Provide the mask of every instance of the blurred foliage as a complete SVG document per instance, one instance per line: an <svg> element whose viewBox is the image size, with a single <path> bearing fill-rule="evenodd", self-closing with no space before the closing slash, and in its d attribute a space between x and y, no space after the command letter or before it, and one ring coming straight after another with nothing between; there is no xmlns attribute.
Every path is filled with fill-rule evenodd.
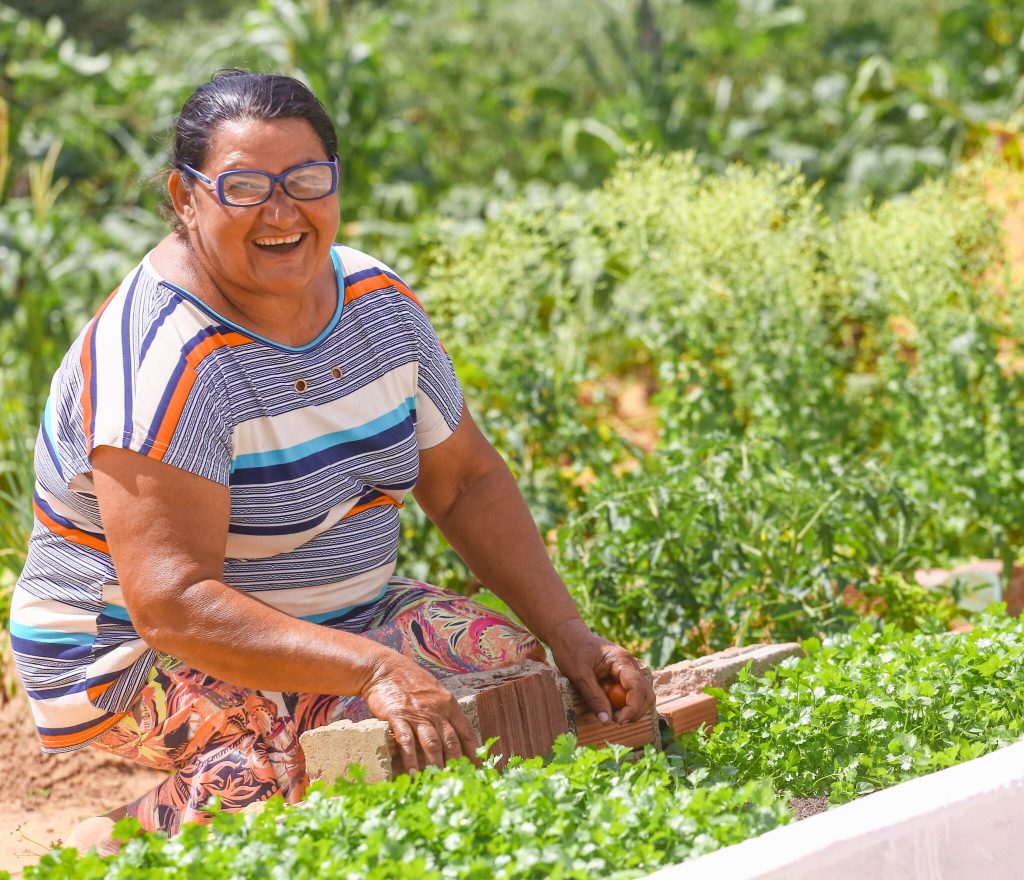
<svg viewBox="0 0 1024 880"><path fill-rule="evenodd" d="M862 583L872 566L1018 553L1022 539L1020 409L1021 310L988 274L997 230L974 173L903 195L991 142L1017 163L1024 88L1024 7L1007 0L721 0L591 0L581 4L492 0L310 0L0 4L0 389L6 412L0 431L0 494L4 548L20 554L28 521L22 455L62 351L109 290L167 228L158 216L169 131L184 98L221 66L293 72L311 84L338 123L342 146L344 239L381 256L419 287L454 357L480 421L512 464L547 536L573 516L562 537L563 559L580 599L609 634L634 626L641 646L653 645L656 603L672 608L663 656L783 630L795 605L813 609L806 626L827 625L837 578ZM670 592L668 575L630 591L615 610L610 571L599 570L616 540L625 558L658 533L692 535L673 504L657 500L658 519L611 497L643 498L652 480L722 522L733 548L717 559L666 544L659 559L705 593ZM413 508L402 563L408 573L453 585L467 582L460 562ZM651 460L618 418L624 381L654 390L661 421L658 454ZM785 545L821 509L787 569L783 550L764 551L749 523L764 521ZM761 488L737 492L742 448ZM612 508L631 523L621 531L599 524Z"/></svg>
<svg viewBox="0 0 1024 880"><path fill-rule="evenodd" d="M544 532L561 524L558 560L588 620L608 636L632 644L658 665L700 651L761 638L788 639L847 626L854 611L839 601L847 586L869 591L878 577L973 557L1016 558L1024 539L1024 374L1006 346L1019 346L1021 290L1001 282L1000 225L984 194L999 173L978 164L902 199L829 219L818 192L790 170L733 168L722 174L701 170L691 155L639 156L624 160L601 189L539 206L514 204L476 234L437 250L424 291L482 423L513 466ZM609 429L608 406L593 389L610 389L629 373L652 374L661 427L654 453L645 453ZM433 577L457 578L430 549L428 532L410 553L433 562Z"/></svg>

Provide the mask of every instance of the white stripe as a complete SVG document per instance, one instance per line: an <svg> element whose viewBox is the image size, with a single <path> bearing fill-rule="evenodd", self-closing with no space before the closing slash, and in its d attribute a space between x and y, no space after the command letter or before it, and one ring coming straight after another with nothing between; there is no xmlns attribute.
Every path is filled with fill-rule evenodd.
<svg viewBox="0 0 1024 880"><path fill-rule="evenodd" d="M261 591L258 595L260 600L283 612L295 617L305 617L342 609L370 601L378 595L393 573L394 564L389 564L364 573L356 577L340 583L275 591Z"/></svg>
<svg viewBox="0 0 1024 880"><path fill-rule="evenodd" d="M289 448L331 433L364 425L394 410L405 403L409 387L415 387L416 363L407 363L348 395L324 405L303 407L275 416L254 418L238 424L233 431L234 457ZM330 381L331 377L328 371L324 377L309 377L309 381Z"/></svg>

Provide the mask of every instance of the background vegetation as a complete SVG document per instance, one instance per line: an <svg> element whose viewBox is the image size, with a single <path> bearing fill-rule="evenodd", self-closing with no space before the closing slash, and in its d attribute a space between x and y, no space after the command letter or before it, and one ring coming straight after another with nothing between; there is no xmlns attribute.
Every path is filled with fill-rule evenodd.
<svg viewBox="0 0 1024 880"><path fill-rule="evenodd" d="M1022 539L1021 293L1002 267L1000 231L991 196L1016 184L1004 169L961 162L984 151L1019 161L1017 131L1024 102L1024 8L1010 0L715 0L590 0L584 3L441 0L113 3L0 4L0 597L0 614L21 564L30 524L30 446L48 381L65 348L109 290L165 230L158 213L169 126L189 91L222 65L298 74L322 97L342 132L344 239L389 261L421 290L484 426L511 463L590 622L662 662L739 640L809 635L848 625L850 613L838 599L846 586L974 556L1018 557ZM449 585L467 585L467 574L413 510L407 519L403 571Z"/></svg>

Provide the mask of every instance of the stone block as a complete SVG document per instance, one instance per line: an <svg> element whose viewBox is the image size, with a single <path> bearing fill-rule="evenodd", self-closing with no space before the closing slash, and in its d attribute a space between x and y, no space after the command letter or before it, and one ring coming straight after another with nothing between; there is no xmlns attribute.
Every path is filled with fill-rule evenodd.
<svg viewBox="0 0 1024 880"><path fill-rule="evenodd" d="M753 675L759 675L788 658L802 656L803 652L797 643L776 644L760 644L733 648L704 657L683 661L656 671L654 675L654 687L658 704L683 696L702 693L706 687L728 688L735 682L741 670L751 662Z"/></svg>
<svg viewBox="0 0 1024 880"><path fill-rule="evenodd" d="M375 718L358 722L340 720L328 725L305 732L300 736L300 745L305 755L307 773L311 781L321 779L331 783L340 777L352 778L348 771L350 766L360 763L365 769L364 781L377 782L392 778L392 759L388 744L389 726L387 722Z"/></svg>
<svg viewBox="0 0 1024 880"><path fill-rule="evenodd" d="M709 731L718 722L717 700L709 694L693 694L661 702L657 706L657 712L668 724L676 735L698 729L704 724Z"/></svg>

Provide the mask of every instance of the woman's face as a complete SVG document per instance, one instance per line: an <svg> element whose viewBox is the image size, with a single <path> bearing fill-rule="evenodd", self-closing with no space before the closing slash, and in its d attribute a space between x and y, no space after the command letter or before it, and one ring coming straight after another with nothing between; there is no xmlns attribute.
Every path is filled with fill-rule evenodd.
<svg viewBox="0 0 1024 880"><path fill-rule="evenodd" d="M244 207L224 206L213 189L199 180L193 180L190 193L180 186L174 193L175 207L185 225L200 262L225 294L248 294L300 295L311 289L314 279L329 266L329 253L339 226L338 193L316 200L294 200L277 183L270 198L261 205ZM246 169L264 171L277 175L299 164L330 159L310 124L300 117L269 120L242 119L221 123L214 131L204 163L197 170L213 179L225 171Z"/></svg>

